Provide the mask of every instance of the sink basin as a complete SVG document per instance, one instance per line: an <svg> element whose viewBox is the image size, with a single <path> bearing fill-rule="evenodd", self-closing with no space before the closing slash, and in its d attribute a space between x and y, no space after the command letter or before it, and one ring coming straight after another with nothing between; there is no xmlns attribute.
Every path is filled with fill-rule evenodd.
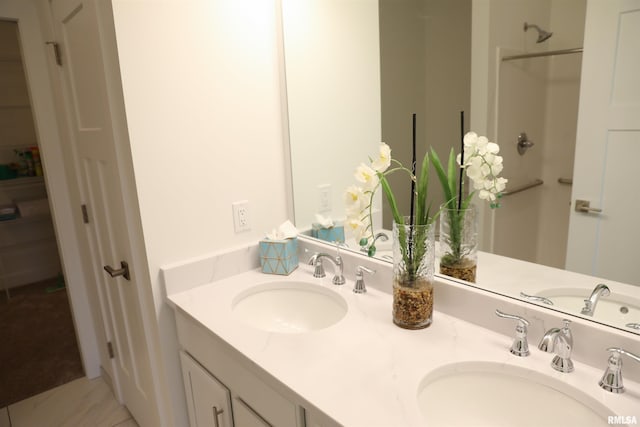
<svg viewBox="0 0 640 427"><path fill-rule="evenodd" d="M421 383L418 390L418 404L427 424L432 425L463 426L471 425L494 426L607 426L607 417L612 412L595 399L560 381L535 371L508 365L486 362L465 362L445 366L428 374Z"/></svg>
<svg viewBox="0 0 640 427"><path fill-rule="evenodd" d="M640 300L617 293L612 290L610 296L600 298L597 304L593 317L594 319L609 322L616 326L623 327L625 324L633 322L640 322ZM537 293L537 296L542 296L551 300L557 308L564 310L570 313L580 314L584 305L584 300L588 298L591 292L590 290L575 288L558 288L545 290Z"/></svg>
<svg viewBox="0 0 640 427"><path fill-rule="evenodd" d="M259 284L246 290L235 297L232 303L232 310L235 317L245 323L255 328L270 332L287 333L304 333L324 329L340 321L347 313L347 303L341 296L330 290L319 286L297 281Z"/></svg>

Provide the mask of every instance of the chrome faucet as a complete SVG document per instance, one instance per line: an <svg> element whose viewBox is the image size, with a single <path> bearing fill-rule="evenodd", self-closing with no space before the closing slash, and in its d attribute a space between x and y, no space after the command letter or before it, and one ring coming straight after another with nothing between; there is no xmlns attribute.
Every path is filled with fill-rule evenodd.
<svg viewBox="0 0 640 427"><path fill-rule="evenodd" d="M530 352L528 347L527 334L527 327L530 323L522 317L501 312L500 310L496 309L495 311L496 315L502 318L512 319L518 321L516 328L516 336L511 347L510 352L515 355L520 357L524 357L529 356Z"/></svg>
<svg viewBox="0 0 640 427"><path fill-rule="evenodd" d="M354 293L359 293L359 294L367 292L366 287L364 280L363 273L365 272L369 274L375 274L376 271L361 265L356 267L356 281L353 290Z"/></svg>
<svg viewBox="0 0 640 427"><path fill-rule="evenodd" d="M580 312L584 315L593 316L597 303L601 297L606 297L610 295L610 290L605 284L601 283L594 288L589 298L584 300L585 305Z"/></svg>
<svg viewBox="0 0 640 427"><path fill-rule="evenodd" d="M569 373L574 370L573 363L571 359L571 355L573 344L573 339L571 331L569 328L571 321L567 319L563 319L564 325L563 329L557 328L552 328L545 333L538 346L539 349L550 353L555 351L556 356L552 359L551 366L556 370L565 373Z"/></svg>
<svg viewBox="0 0 640 427"><path fill-rule="evenodd" d="M310 265L314 265L314 272L313 276L317 278L321 278L326 276L324 269L323 262L323 258L325 258L332 262L334 266L334 276L331 282L335 285L343 285L346 281L343 275L343 263L342 259L339 254L334 257L326 253L316 253L309 259L308 264Z"/></svg>
<svg viewBox="0 0 640 427"><path fill-rule="evenodd" d="M608 348L610 355L608 359L608 366L599 382L600 387L607 391L614 393L623 393L624 391L622 372L622 361L621 357L623 353L636 361L640 362L640 357L634 354L620 348Z"/></svg>
<svg viewBox="0 0 640 427"><path fill-rule="evenodd" d="M360 250L361 252L365 252L369 255L367 256L371 256L375 255L376 247L375 249L375 244L378 239L379 239L384 242L389 240L389 238L386 233L380 232L379 231L374 237L370 245L361 245Z"/></svg>

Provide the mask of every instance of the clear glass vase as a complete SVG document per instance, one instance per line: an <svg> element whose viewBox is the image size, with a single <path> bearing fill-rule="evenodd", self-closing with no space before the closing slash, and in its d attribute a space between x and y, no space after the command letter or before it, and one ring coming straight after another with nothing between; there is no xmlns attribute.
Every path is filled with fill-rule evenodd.
<svg viewBox="0 0 640 427"><path fill-rule="evenodd" d="M433 281L435 269L435 252L434 225L410 225L410 220L406 216L404 224L393 223L393 262L394 266L393 275L393 322L398 326L408 329L421 329L427 327L432 323L433 309Z"/></svg>
<svg viewBox="0 0 640 427"><path fill-rule="evenodd" d="M471 205L466 209L449 209L443 208L440 213L439 256L440 254L439 272L444 275L475 283L477 267L477 247L478 243L477 210L475 206Z"/></svg>

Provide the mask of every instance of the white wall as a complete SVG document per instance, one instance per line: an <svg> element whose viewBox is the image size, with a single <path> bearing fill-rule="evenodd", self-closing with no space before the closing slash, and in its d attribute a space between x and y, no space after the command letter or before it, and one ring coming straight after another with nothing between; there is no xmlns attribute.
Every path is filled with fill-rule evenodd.
<svg viewBox="0 0 640 427"><path fill-rule="evenodd" d="M376 155L381 138L380 87L380 57L377 0L284 0L283 7L284 44L286 63L286 80L296 226L308 229L317 213L339 220L345 217L344 193L347 187L355 184L354 171L359 164ZM331 210L321 210L318 185L331 185ZM380 197L376 197L378 208Z"/></svg>
<svg viewBox="0 0 640 427"><path fill-rule="evenodd" d="M166 303L158 269L163 265L243 243L255 241L287 218L287 202L281 108L280 63L275 1L254 0L232 1L140 1L114 0L113 10L127 121L151 283L156 305L164 363L174 407L175 425L185 425L186 419L173 315ZM249 200L251 231L234 234L231 203L240 200Z"/></svg>
<svg viewBox="0 0 640 427"><path fill-rule="evenodd" d="M465 111L467 130L470 123L471 3L465 0L389 0L380 2L381 61L382 95L382 137L393 149L392 155L410 168L412 157L412 112L417 114L417 149L418 169L425 154L432 146L446 163L451 147L459 151L460 141L460 111ZM389 178L402 213L408 216L410 208L410 182L406 174L397 173ZM432 170L428 197L434 212L443 201L441 186ZM385 201L384 206L385 228L391 229L392 219L391 211Z"/></svg>

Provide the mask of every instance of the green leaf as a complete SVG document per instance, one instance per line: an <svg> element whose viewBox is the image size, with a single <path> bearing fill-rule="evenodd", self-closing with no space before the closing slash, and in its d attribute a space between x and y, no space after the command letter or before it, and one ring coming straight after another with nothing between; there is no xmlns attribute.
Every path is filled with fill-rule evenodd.
<svg viewBox="0 0 640 427"><path fill-rule="evenodd" d="M428 219L428 209L426 209L426 204L428 192L429 174L429 156L426 152L422 163L420 176L418 181L417 198L417 207L416 212L417 216L417 224L423 225L427 223Z"/></svg>
<svg viewBox="0 0 640 427"><path fill-rule="evenodd" d="M441 183L445 197L447 207L454 200L455 194L455 188L450 187L450 183L448 178L448 174L443 170L442 164L437 154L433 148L431 148L432 163L436 171L436 173Z"/></svg>
<svg viewBox="0 0 640 427"><path fill-rule="evenodd" d="M455 202L454 200L457 196L456 180L458 169L456 166L455 156L455 152L453 148L451 148L449 156L448 165L448 185L451 191L452 196L449 200Z"/></svg>
<svg viewBox="0 0 640 427"><path fill-rule="evenodd" d="M402 218L398 210L396 201L392 191L388 182L384 174L378 173L381 186L389 204L395 221L400 224L403 224Z"/></svg>

